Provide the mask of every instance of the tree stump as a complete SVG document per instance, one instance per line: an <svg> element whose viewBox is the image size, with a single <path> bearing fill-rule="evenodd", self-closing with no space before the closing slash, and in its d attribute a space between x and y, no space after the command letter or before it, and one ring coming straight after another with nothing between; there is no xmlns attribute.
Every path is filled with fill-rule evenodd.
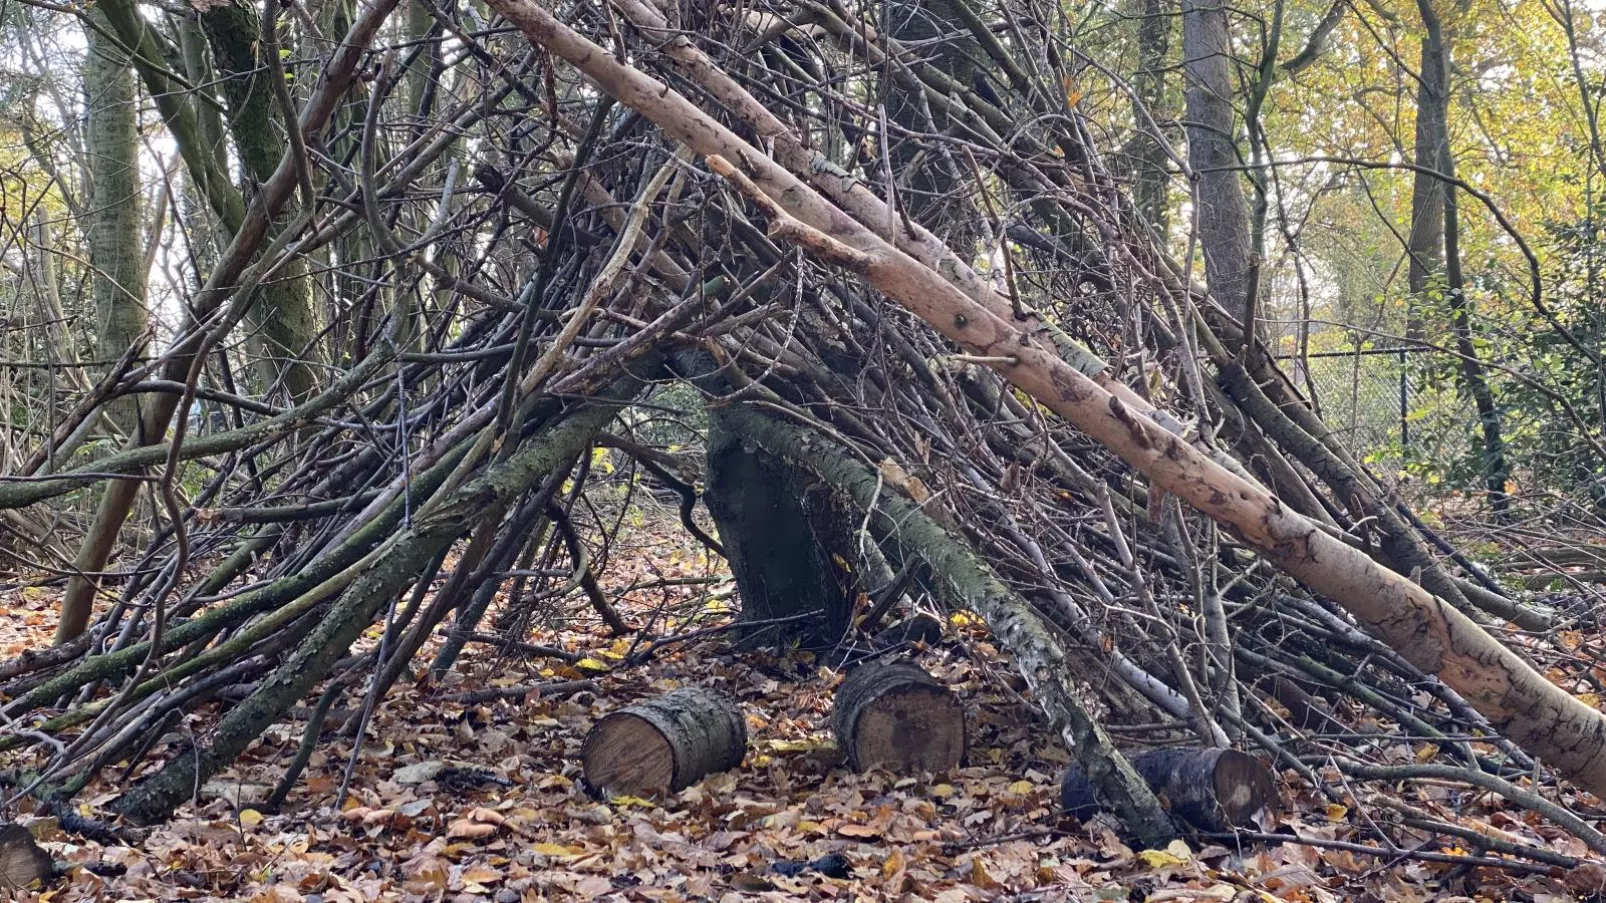
<svg viewBox="0 0 1606 903"><path fill-rule="evenodd" d="M28 888L35 883L50 879L55 873L55 867L52 859L35 841L28 828L18 824L0 825L0 891L16 891Z"/></svg>
<svg viewBox="0 0 1606 903"><path fill-rule="evenodd" d="M836 692L831 723L839 745L856 772L880 766L896 773L941 772L957 767L965 755L967 740L963 707L947 688L915 665L906 663L868 662L850 672Z"/></svg>
<svg viewBox="0 0 1606 903"><path fill-rule="evenodd" d="M796 442L796 426L780 438L748 435L741 430L742 423L768 424L764 419L734 422L725 408L710 408L707 447L707 487L704 500L715 524L738 587L743 621L768 621L808 614L814 616L761 627L743 635L746 644L785 647L795 641L804 649L825 650L835 647L850 629L857 591L850 563L856 559L858 517L841 497L805 466L769 452L766 446L785 441Z"/></svg>
<svg viewBox="0 0 1606 903"><path fill-rule="evenodd" d="M689 787L708 774L737 767L744 757L747 740L744 716L734 702L709 690L686 688L612 712L597 722L586 736L581 752L586 780L594 787L613 794L674 793Z"/></svg>
<svg viewBox="0 0 1606 903"><path fill-rule="evenodd" d="M1276 795L1270 771L1256 758L1244 752L1225 749L1160 748L1145 751L1129 758L1134 769L1169 806L1172 816L1202 831L1221 831L1246 824L1257 811L1273 802ZM1101 808L1090 780L1074 765L1065 774L1062 783L1062 807L1067 815L1084 818Z"/></svg>

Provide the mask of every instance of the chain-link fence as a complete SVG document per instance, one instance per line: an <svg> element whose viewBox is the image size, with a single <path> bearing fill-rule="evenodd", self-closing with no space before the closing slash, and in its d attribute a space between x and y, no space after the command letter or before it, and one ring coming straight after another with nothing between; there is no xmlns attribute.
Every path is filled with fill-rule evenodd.
<svg viewBox="0 0 1606 903"><path fill-rule="evenodd" d="M1478 434L1476 414L1458 392L1454 381L1435 371L1432 360L1417 349L1386 348L1283 356L1283 367L1316 403L1328 426L1355 456L1385 477L1405 472L1442 473L1467 459Z"/></svg>

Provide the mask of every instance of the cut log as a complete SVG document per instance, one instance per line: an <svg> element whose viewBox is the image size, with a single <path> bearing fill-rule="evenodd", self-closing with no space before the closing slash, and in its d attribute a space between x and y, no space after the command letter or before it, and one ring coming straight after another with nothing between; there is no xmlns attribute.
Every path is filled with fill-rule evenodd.
<svg viewBox="0 0 1606 903"><path fill-rule="evenodd" d="M50 879L55 873L55 867L50 855L38 846L28 828L18 824L0 826L0 890L7 891L23 890L35 884Z"/></svg>
<svg viewBox="0 0 1606 903"><path fill-rule="evenodd" d="M585 778L595 789L614 794L674 793L689 787L706 775L736 767L744 757L747 740L745 721L736 703L712 691L688 687L614 712L599 720L588 733L581 749Z"/></svg>
<svg viewBox="0 0 1606 903"><path fill-rule="evenodd" d="M1202 831L1213 832L1244 825L1256 813L1277 799L1270 771L1258 759L1244 752L1227 749L1160 748L1145 751L1129 758L1134 769L1169 807L1173 817ZM1062 783L1062 806L1066 815L1083 819L1102 808L1091 783L1074 764L1065 774Z"/></svg>
<svg viewBox="0 0 1606 903"><path fill-rule="evenodd" d="M868 662L851 671L837 690L831 722L839 745L856 772L880 766L896 773L943 772L958 766L966 751L966 727L962 705L947 688L917 666L901 662Z"/></svg>

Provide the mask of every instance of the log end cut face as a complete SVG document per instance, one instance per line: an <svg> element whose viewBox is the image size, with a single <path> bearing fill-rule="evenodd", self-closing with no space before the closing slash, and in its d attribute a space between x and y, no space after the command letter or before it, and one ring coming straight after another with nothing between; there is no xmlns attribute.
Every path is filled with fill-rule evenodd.
<svg viewBox="0 0 1606 903"><path fill-rule="evenodd" d="M943 772L958 766L965 756L967 740L963 706L950 690L921 669L906 662L869 662L850 672L836 692L832 721L837 740L855 771L879 767L898 773Z"/></svg>
<svg viewBox="0 0 1606 903"><path fill-rule="evenodd" d="M860 711L850 756L860 770L880 767L896 773L942 772L958 767L965 753L965 732L962 707L946 688L906 684L899 692L886 694L869 703Z"/></svg>
<svg viewBox="0 0 1606 903"><path fill-rule="evenodd" d="M36 842L27 828L19 824L0 825L0 891L20 891L50 878L55 870L52 859Z"/></svg>
<svg viewBox="0 0 1606 903"><path fill-rule="evenodd" d="M1216 761L1213 776L1215 798L1221 809L1221 817L1228 825L1239 826L1247 824L1255 814L1276 800L1276 792L1269 771L1260 761L1251 755L1237 750L1223 750Z"/></svg>
<svg viewBox="0 0 1606 903"><path fill-rule="evenodd" d="M643 717L627 712L617 712L602 718L587 736L582 753L586 780L594 787L616 794L657 794L669 791L675 780L675 755L673 747L660 730Z"/></svg>

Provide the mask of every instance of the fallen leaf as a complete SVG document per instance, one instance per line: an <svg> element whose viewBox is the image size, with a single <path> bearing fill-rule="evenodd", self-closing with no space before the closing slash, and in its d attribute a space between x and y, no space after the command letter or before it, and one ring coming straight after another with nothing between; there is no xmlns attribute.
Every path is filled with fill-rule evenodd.
<svg viewBox="0 0 1606 903"><path fill-rule="evenodd" d="M446 836L450 838L470 840L478 840L487 838L496 834L498 830L497 825L474 821L467 819L456 819L448 827Z"/></svg>
<svg viewBox="0 0 1606 903"><path fill-rule="evenodd" d="M1138 852L1136 856L1152 869L1175 868L1189 864L1192 860L1192 851L1184 841L1174 839L1165 850L1157 850L1149 849Z"/></svg>

